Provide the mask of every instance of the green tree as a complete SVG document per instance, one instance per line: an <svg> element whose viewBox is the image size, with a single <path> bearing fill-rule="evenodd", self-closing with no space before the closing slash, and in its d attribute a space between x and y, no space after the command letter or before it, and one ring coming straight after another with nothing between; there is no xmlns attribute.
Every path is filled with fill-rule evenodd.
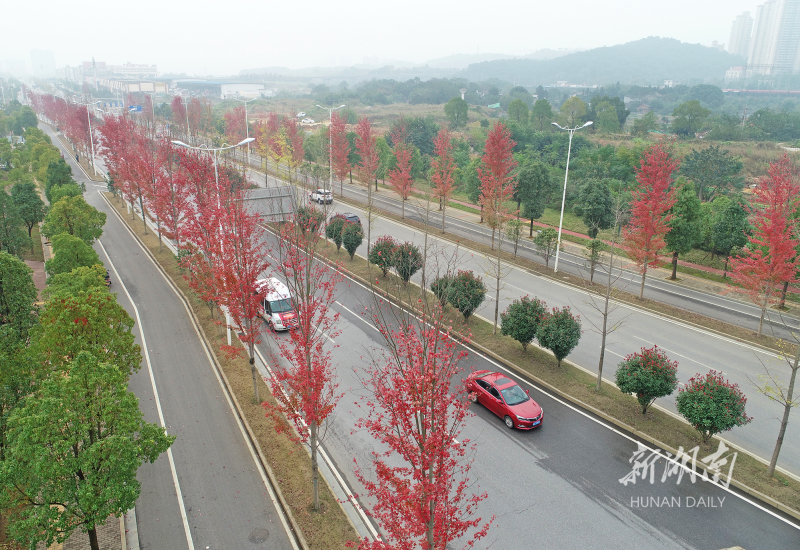
<svg viewBox="0 0 800 550"><path fill-rule="evenodd" d="M612 104L608 102L602 102L595 107L596 111L595 124L600 131L607 133L615 133L619 131L620 127L618 115L616 110Z"/></svg>
<svg viewBox="0 0 800 550"><path fill-rule="evenodd" d="M383 236L378 238L370 249L369 256L369 262L378 266L381 270L384 277L393 266L393 254L398 245L396 241L390 236Z"/></svg>
<svg viewBox="0 0 800 550"><path fill-rule="evenodd" d="M86 267L101 264L99 257L94 249L78 238L66 233L61 233L54 236L51 240L53 248L54 257L45 262L45 269L49 276L56 275L60 273L68 273L79 267L86 266Z"/></svg>
<svg viewBox="0 0 800 550"><path fill-rule="evenodd" d="M8 443L5 459L0 467L0 504L12 513L8 530L12 538L33 548L41 541L48 546L54 542L63 542L77 526L88 533L92 550L100 550L95 527L105 522L110 515L120 516L134 506L140 493L140 484L136 477L139 467L145 462L153 462L176 440L157 425L145 422L135 396L127 390L128 372L114 364L101 362L89 353L82 352L69 364L70 376L55 376L43 381L36 399L13 411L8 421Z"/></svg>
<svg viewBox="0 0 800 550"><path fill-rule="evenodd" d="M44 203L36 190L35 184L28 182L21 182L14 185L12 189L12 197L24 224L27 226L29 237L31 236L33 226L40 222L44 219L45 211L45 207Z"/></svg>
<svg viewBox="0 0 800 550"><path fill-rule="evenodd" d="M568 99L561 105L560 112L566 124L571 127L575 126L582 121L587 112L587 107L585 102L577 96L573 96Z"/></svg>
<svg viewBox="0 0 800 550"><path fill-rule="evenodd" d="M694 184L681 177L683 181L679 181L674 185L677 189L675 196L676 200L671 209L672 219L666 224L670 227L665 237L667 251L672 251L672 271L671 280L676 280L677 267L679 254L684 254L690 251L701 239L700 219L702 214L701 203L696 193Z"/></svg>
<svg viewBox="0 0 800 550"><path fill-rule="evenodd" d="M102 265L96 264L97 265L79 267L69 272L56 274L50 277L47 282L47 286L43 292L44 299L49 301L55 296L61 295L72 296L76 295L80 292L89 292L97 290L101 292L107 289L105 278L106 270Z"/></svg>
<svg viewBox="0 0 800 550"><path fill-rule="evenodd" d="M42 232L45 236L51 239L62 232L79 238L91 246L102 234L102 228L106 220L106 214L99 211L87 203L82 196L76 197L66 197L52 205L44 221Z"/></svg>
<svg viewBox="0 0 800 550"><path fill-rule="evenodd" d="M20 214L18 206L14 202L13 198L0 188L0 251L6 251L15 255L20 253L22 249L28 246L30 240L25 234L23 227L23 219Z"/></svg>
<svg viewBox="0 0 800 550"><path fill-rule="evenodd" d="M518 300L514 300L501 315L501 334L509 336L521 343L523 350L527 350L527 346L531 343L536 336L538 327L540 322L547 314L547 308L545 303L536 298L531 299L527 295Z"/></svg>
<svg viewBox="0 0 800 550"><path fill-rule="evenodd" d="M533 235L533 221L541 217L551 197L559 188L558 182L551 177L550 171L543 162L526 157L519 165L517 175L517 185L514 196L519 209L522 205L522 215L530 219L529 236Z"/></svg>
<svg viewBox="0 0 800 550"><path fill-rule="evenodd" d="M49 163L46 170L45 191L45 195L48 201L52 203L51 193L53 188L75 182L73 178L71 169L63 158L59 158Z"/></svg>
<svg viewBox="0 0 800 550"><path fill-rule="evenodd" d="M633 126L631 132L632 136L647 137L650 132L658 129L658 119L656 114L654 111L650 111L643 116L638 118L633 121Z"/></svg>
<svg viewBox="0 0 800 550"><path fill-rule="evenodd" d="M595 124L599 124L602 126L599 122L602 117L602 113L606 113L613 109L617 122L615 123L611 121L610 116L606 118L607 124L618 129L622 128L625 124L630 112L626 107L622 99L618 96L601 95L593 97L590 102L590 106L586 119L595 121Z"/></svg>
<svg viewBox="0 0 800 550"><path fill-rule="evenodd" d="M337 254L340 249L342 244L342 234L344 226L347 222L342 215L337 214L332 217L325 229L326 237L332 240L337 247Z"/></svg>
<svg viewBox="0 0 800 550"><path fill-rule="evenodd" d="M512 100L508 107L508 118L516 122L523 124L528 124L529 112L527 104L517 97L516 99Z"/></svg>
<svg viewBox="0 0 800 550"><path fill-rule="evenodd" d="M82 196L84 192L80 184L74 183L67 184L55 187L51 191L51 195L52 199L51 204L55 204L65 197L71 197Z"/></svg>
<svg viewBox="0 0 800 550"><path fill-rule="evenodd" d="M423 257L418 247L412 243L408 242L396 246L392 254L391 262L398 275L404 283L408 283L411 277L422 267L423 261Z"/></svg>
<svg viewBox="0 0 800 550"><path fill-rule="evenodd" d="M537 130L541 132L553 121L553 112L551 104L540 95L536 102L535 102L530 115L530 120L534 123Z"/></svg>
<svg viewBox="0 0 800 550"><path fill-rule="evenodd" d="M580 319L571 313L569 306L561 308L555 308L549 313L542 317L537 328L536 337L540 345L552 352L557 359L559 369L563 359L567 357L579 342L582 333Z"/></svg>
<svg viewBox="0 0 800 550"><path fill-rule="evenodd" d="M737 426L744 426L753 419L747 416L745 410L746 398L737 385L729 382L718 372L711 371L704 376L700 375L690 378L687 386L680 389L676 401L678 413L682 415L692 426L700 432L704 443L708 442L711 437L721 432L728 431Z"/></svg>
<svg viewBox="0 0 800 550"><path fill-rule="evenodd" d="M505 233L508 240L513 244L514 250L514 256L517 257L518 247L519 243L522 237L523 228L523 224L519 220L513 219L507 222Z"/></svg>
<svg viewBox="0 0 800 550"><path fill-rule="evenodd" d="M674 119L672 123L672 131L679 136L692 137L701 130L706 120L711 113L711 111L702 107L699 101L693 100L682 103L673 112Z"/></svg>
<svg viewBox="0 0 800 550"><path fill-rule="evenodd" d="M0 251L0 330L2 335L12 336L16 339L26 339L29 328L35 324L34 305L37 299L37 291L32 278L32 270L20 259L4 251Z"/></svg>
<svg viewBox="0 0 800 550"><path fill-rule="evenodd" d="M342 232L342 242L351 259L352 260L357 249L363 243L364 237L362 226L360 224L352 222L345 222Z"/></svg>
<svg viewBox="0 0 800 550"><path fill-rule="evenodd" d="M700 201L711 200L716 195L723 195L733 192L737 192L742 189L744 180L741 174L743 166L742 160L730 156L729 151L716 146L711 146L702 150L694 150L682 160L680 173L694 182Z"/></svg>
<svg viewBox="0 0 800 550"><path fill-rule="evenodd" d="M581 217L587 228L588 235L594 240L597 236L598 232L612 227L614 220L612 195L608 185L604 182L596 179L590 179L580 189L577 201L573 208L574 213Z"/></svg>
<svg viewBox="0 0 800 550"><path fill-rule="evenodd" d="M469 108L467 102L459 97L457 97L450 100L444 107L444 111L447 118L451 125L456 128L465 126L468 118L468 110Z"/></svg>
<svg viewBox="0 0 800 550"><path fill-rule="evenodd" d="M733 250L743 248L747 243L751 228L745 198L741 195L736 195L729 201L727 206L719 215L718 219L712 224L711 233L714 252L725 257L724 277L726 277L729 258Z"/></svg>
<svg viewBox="0 0 800 550"><path fill-rule="evenodd" d="M448 294L448 302L462 314L466 323L472 314L483 302L486 295L487 289L481 278L474 275L472 271L464 270L460 270L452 279L450 283L450 290Z"/></svg>
<svg viewBox="0 0 800 550"><path fill-rule="evenodd" d="M555 252L558 245L558 233L554 228L548 227L539 231L537 236L534 239L534 243L537 247L537 254L543 257L548 267L549 267L549 260Z"/></svg>
<svg viewBox="0 0 800 550"><path fill-rule="evenodd" d="M141 353L132 333L133 321L126 311L106 288L92 288L69 295L66 290L52 294L41 316L41 320L34 333L32 339L41 363L48 371L65 371L80 352L88 352L102 362L108 362L123 370L129 375L140 369Z"/></svg>
<svg viewBox="0 0 800 550"><path fill-rule="evenodd" d="M642 414L646 414L648 408L658 397L665 397L673 393L677 387L677 362L670 361L668 357L655 345L653 348L642 348L640 352L629 355L620 363L616 372L616 384L623 394L635 394L642 410Z"/></svg>

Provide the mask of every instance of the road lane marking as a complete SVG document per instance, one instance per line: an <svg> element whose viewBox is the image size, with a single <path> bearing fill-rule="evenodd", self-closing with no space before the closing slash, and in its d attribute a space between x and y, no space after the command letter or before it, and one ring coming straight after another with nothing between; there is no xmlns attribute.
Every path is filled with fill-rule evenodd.
<svg viewBox="0 0 800 550"><path fill-rule="evenodd" d="M249 438L223 382L215 366L209 350L205 344L188 306L172 282L165 274L132 232L129 226L122 220L120 215L103 194L98 192L110 207L122 225L132 237L135 242L154 266L159 274L164 279L183 305L188 317L216 377L222 389L230 409L236 421L244 440L264 483L277 514L280 519L293 550L300 550L294 535L265 472L260 462ZM127 295L127 291L115 268L114 271ZM131 301L138 318L138 310L132 300ZM182 511L183 509L183 500L179 499ZM157 404L160 412L160 402L156 399ZM143 332L140 327L140 333L144 341ZM194 546L190 546L190 550L194 550ZM104 253L108 256L104 248Z"/></svg>
<svg viewBox="0 0 800 550"><path fill-rule="evenodd" d="M167 433L166 426L155 380L145 335L138 308L129 293L116 268L101 241L97 241L106 257L109 264L133 308L142 342L142 347L145 357L160 423L166 435ZM182 520L189 550L194 550L194 546L181 490L171 449L171 447L167 449L167 454L179 505Z"/></svg>

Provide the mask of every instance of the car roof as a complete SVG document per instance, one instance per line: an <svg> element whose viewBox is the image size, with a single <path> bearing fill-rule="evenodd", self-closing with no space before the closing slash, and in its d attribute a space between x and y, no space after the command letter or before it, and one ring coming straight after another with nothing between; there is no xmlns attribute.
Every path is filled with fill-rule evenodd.
<svg viewBox="0 0 800 550"><path fill-rule="evenodd" d="M506 375L496 372L485 372L487 373L482 373L476 376L476 378L480 378L495 385L499 389L515 385L517 385L514 381L509 379Z"/></svg>
<svg viewBox="0 0 800 550"><path fill-rule="evenodd" d="M352 213L344 213L343 216L347 218L349 218L353 217L358 218L358 217L356 214Z"/></svg>
<svg viewBox="0 0 800 550"><path fill-rule="evenodd" d="M285 284L276 278L273 277L268 279L258 279L257 283L260 289L261 288L268 285L267 293L265 297L268 301L274 301L274 300L290 298L291 296L289 289Z"/></svg>

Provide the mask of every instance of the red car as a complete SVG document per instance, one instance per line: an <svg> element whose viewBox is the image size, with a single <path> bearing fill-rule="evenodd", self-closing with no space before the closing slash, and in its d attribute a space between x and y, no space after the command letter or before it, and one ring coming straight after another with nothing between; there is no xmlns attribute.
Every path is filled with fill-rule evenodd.
<svg viewBox="0 0 800 550"><path fill-rule="evenodd" d="M467 378L467 386L470 400L474 403L480 402L488 409L503 419L508 428L531 429L541 425L543 418L543 409L528 394L527 390L523 390L519 385L503 374L486 370L480 370L471 373Z"/></svg>

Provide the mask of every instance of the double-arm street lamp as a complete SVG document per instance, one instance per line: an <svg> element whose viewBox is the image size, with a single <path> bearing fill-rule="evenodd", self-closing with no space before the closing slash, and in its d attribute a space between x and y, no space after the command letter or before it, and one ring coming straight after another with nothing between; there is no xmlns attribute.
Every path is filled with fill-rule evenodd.
<svg viewBox="0 0 800 550"><path fill-rule="evenodd" d="M213 159L215 175L215 182L217 193L217 197L218 207L221 208L218 173L217 162L217 152L235 148L252 142L254 139L249 137L234 145L215 148L195 146L191 146L179 140L171 140L172 144L194 150L209 152L213 152ZM226 307L225 314L226 314L227 336L228 345L231 345L232 340L230 326L230 317ZM222 227L220 225L220 231L222 231Z"/></svg>
<svg viewBox="0 0 800 550"><path fill-rule="evenodd" d="M90 111L89 107L100 103L100 100L88 103L83 103L74 101L75 104L85 106L87 109L87 118L89 127L89 131L91 150L92 164L95 177L97 174L97 170L95 162L95 154L93 142L93 135L91 123L91 118Z"/></svg>
<svg viewBox="0 0 800 550"><path fill-rule="evenodd" d="M254 98L249 100L243 100L236 98L232 98L244 104L245 108L245 121L247 149L247 168L250 169L250 148L249 144L251 140L249 138L249 126L247 112L247 102L253 101L258 98ZM244 141L240 143L246 143Z"/></svg>
<svg viewBox="0 0 800 550"><path fill-rule="evenodd" d="M561 246L561 240L565 202L569 165L571 150L571 144L573 136L576 131L594 124L592 121L588 121L583 125L579 127L577 126L573 128L565 128L554 122L551 124L562 130L569 132L569 137L568 154L565 175L564 187L563 192L560 218L554 268L554 273L558 272L559 255Z"/></svg>
<svg viewBox="0 0 800 550"><path fill-rule="evenodd" d="M342 108L346 106L344 104L337 107L323 107L319 105L316 105L318 108L329 111L329 126L328 130L329 134L329 162L330 174L329 189L332 193L333 185L332 160L332 112Z"/></svg>

